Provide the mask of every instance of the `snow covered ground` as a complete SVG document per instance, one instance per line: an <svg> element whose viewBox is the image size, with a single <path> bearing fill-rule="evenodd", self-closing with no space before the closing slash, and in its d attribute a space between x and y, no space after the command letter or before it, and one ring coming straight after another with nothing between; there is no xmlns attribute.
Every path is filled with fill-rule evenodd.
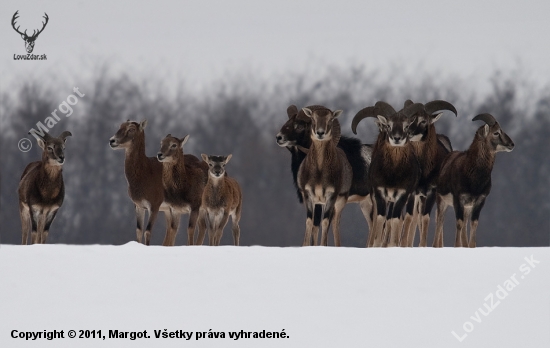
<svg viewBox="0 0 550 348"><path fill-rule="evenodd" d="M70 246L66 245L0 246L0 347L348 347L550 347L550 248L540 248L415 249L294 248L238 247L146 247L133 242L122 246ZM109 330L121 332L146 332L147 339L109 338ZM63 338L27 340L18 336L43 334L63 330ZM185 332L192 338L154 338L156 333ZM289 336L285 338L252 338L263 330ZM230 332L252 332L250 338L229 338ZM78 338L81 330L89 330L88 334L106 338ZM70 330L75 330L77 338L69 338ZM208 338L215 333L226 338Z"/></svg>

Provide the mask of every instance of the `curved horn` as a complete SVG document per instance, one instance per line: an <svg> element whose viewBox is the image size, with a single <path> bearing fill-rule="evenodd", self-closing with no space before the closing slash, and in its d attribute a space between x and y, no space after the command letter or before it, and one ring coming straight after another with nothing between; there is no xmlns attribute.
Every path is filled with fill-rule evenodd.
<svg viewBox="0 0 550 348"><path fill-rule="evenodd" d="M424 105L420 103L416 103L408 106L401 111L402 113L403 114L409 118L410 117L414 115L420 111L424 110Z"/></svg>
<svg viewBox="0 0 550 348"><path fill-rule="evenodd" d="M409 99L405 101L403 109L404 108L405 108L409 106L414 104L412 100Z"/></svg>
<svg viewBox="0 0 550 348"><path fill-rule="evenodd" d="M379 108L373 106L369 106L369 107L364 108L357 113L353 118L351 128L354 134L357 134L356 128L360 121L368 117L372 117L376 118L379 113Z"/></svg>
<svg viewBox="0 0 550 348"><path fill-rule="evenodd" d="M378 111L380 115L384 116L389 117L397 113L393 107L389 104L385 102L381 101L379 101L374 105L379 109Z"/></svg>
<svg viewBox="0 0 550 348"><path fill-rule="evenodd" d="M475 116L472 120L472 121L476 121L479 120L483 121L490 126L493 126L497 121L491 114L485 113Z"/></svg>
<svg viewBox="0 0 550 348"><path fill-rule="evenodd" d="M425 104L425 109L427 113L431 115L435 113L437 111L443 110L447 110L453 112L457 117L458 115L456 108L452 105L452 104L442 100L435 100Z"/></svg>
<svg viewBox="0 0 550 348"><path fill-rule="evenodd" d="M298 114L298 109L296 105L292 104L287 109L287 114L289 118Z"/></svg>
<svg viewBox="0 0 550 348"><path fill-rule="evenodd" d="M65 131L61 133L58 137L59 138L62 140L65 140L68 136L72 136L72 133L68 131Z"/></svg>

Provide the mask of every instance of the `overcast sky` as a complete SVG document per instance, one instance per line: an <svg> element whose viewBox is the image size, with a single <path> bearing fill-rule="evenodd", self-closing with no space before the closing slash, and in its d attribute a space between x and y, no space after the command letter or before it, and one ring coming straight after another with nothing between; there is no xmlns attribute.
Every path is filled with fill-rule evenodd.
<svg viewBox="0 0 550 348"><path fill-rule="evenodd" d="M265 77L319 69L329 65L343 66L364 63L368 68L388 71L393 66L399 66L409 72L420 70L472 78L472 84L481 83L494 69L511 70L520 67L537 83L547 86L550 73L550 0L502 1L465 0L457 1L430 0L416 1L387 0L381 1L306 1L298 0L256 1L39 1L3 1L0 10L0 68L2 88L9 88L10 81L34 75L45 76L54 74L74 85L88 77L98 63L108 61L116 71L154 74L171 80L186 79L191 86L200 86L223 77L227 72L247 70ZM47 12L51 20L36 42L34 54L47 54L47 61L14 61L13 54L25 54L23 39L11 28L11 17L19 9L18 25L30 31L41 26L43 12Z"/></svg>

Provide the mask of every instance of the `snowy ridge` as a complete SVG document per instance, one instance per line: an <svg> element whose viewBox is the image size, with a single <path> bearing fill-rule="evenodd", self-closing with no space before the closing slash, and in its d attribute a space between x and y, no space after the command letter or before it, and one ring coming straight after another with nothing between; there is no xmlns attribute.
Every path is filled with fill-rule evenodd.
<svg viewBox="0 0 550 348"><path fill-rule="evenodd" d="M549 347L550 340L550 248L406 249L303 248L231 247L146 247L133 242L122 246L72 246L66 245L0 246L0 346L7 347L312 347ZM64 338L27 340L11 337L20 333L64 330ZM106 339L67 338L68 330L100 330ZM253 338L254 333L269 333L284 333L289 338ZM109 338L109 330L128 333L126 338ZM130 339L131 332L137 333L145 331L151 338ZM174 338L154 338L156 333L173 332ZM252 332L235 340L228 333ZM191 336L176 338L179 332L192 332Z"/></svg>

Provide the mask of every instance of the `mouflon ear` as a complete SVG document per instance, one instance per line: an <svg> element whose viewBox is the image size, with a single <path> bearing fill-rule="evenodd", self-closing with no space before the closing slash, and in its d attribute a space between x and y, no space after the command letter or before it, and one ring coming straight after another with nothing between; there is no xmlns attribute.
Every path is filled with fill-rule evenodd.
<svg viewBox="0 0 550 348"><path fill-rule="evenodd" d="M302 110L305 114L307 116L310 118L312 117L312 110L308 108L304 107L303 109L302 107Z"/></svg>
<svg viewBox="0 0 550 348"><path fill-rule="evenodd" d="M44 140L40 138L37 138L37 142L40 148L43 148L41 149L45 150L45 145L46 147Z"/></svg>
<svg viewBox="0 0 550 348"><path fill-rule="evenodd" d="M436 121L440 119L440 118L443 114L444 113L439 113L435 115L433 115L430 119L430 124L432 124L436 122Z"/></svg>
<svg viewBox="0 0 550 348"><path fill-rule="evenodd" d="M182 149L184 145L188 140L189 138L189 135L186 135L181 141L180 139L181 144L180 145Z"/></svg>
<svg viewBox="0 0 550 348"><path fill-rule="evenodd" d="M485 138L489 133L490 131L490 126L487 124L485 124L484 127L484 134L483 134Z"/></svg>
<svg viewBox="0 0 550 348"><path fill-rule="evenodd" d="M385 126L389 125L388 124L388 120L385 117L381 115L377 115L377 117L380 123L381 124Z"/></svg>
<svg viewBox="0 0 550 348"><path fill-rule="evenodd" d="M287 109L287 114L289 119L294 116L298 114L298 107L297 109L296 105L290 105Z"/></svg>

